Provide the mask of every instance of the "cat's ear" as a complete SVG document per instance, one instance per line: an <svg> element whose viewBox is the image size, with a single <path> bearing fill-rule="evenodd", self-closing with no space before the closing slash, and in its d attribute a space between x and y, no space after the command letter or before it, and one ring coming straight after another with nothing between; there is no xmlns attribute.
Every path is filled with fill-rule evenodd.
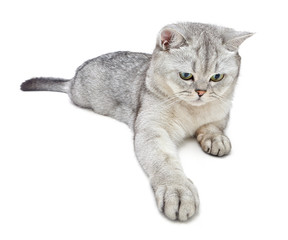
<svg viewBox="0 0 288 240"><path fill-rule="evenodd" d="M164 50L168 50L173 48L177 48L184 44L186 41L185 39L180 33L173 29L167 28L165 28L161 30L158 37L157 44Z"/></svg>
<svg viewBox="0 0 288 240"><path fill-rule="evenodd" d="M229 50L230 51L238 51L239 46L248 38L255 34L254 33L248 32L241 32L230 29L226 31L225 31L223 35L224 40L224 44L225 48Z"/></svg>

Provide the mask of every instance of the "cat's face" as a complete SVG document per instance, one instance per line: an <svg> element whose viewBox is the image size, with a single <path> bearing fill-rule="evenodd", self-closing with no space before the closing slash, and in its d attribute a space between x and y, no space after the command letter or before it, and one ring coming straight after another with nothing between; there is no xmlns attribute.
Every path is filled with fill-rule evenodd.
<svg viewBox="0 0 288 240"><path fill-rule="evenodd" d="M233 49L234 46L227 45L219 33L214 35L213 32L205 32L205 27L200 34L195 33L189 36L185 33L185 37L181 34L165 30L161 32L159 48L154 51L153 58L154 80L159 87L158 89L164 94L170 97L175 97L195 106L199 106L212 101L222 101L231 100L232 95L240 69L240 58L237 49ZM219 30L215 28L214 31Z"/></svg>
<svg viewBox="0 0 288 240"><path fill-rule="evenodd" d="M167 91L172 91L174 95L188 103L194 105L201 105L216 99L220 100L228 97L232 94L239 71L240 65L240 57L236 53L223 49L210 46L209 47L188 45L180 48L171 50L168 52L161 52L160 60L164 66L160 66L159 73L167 85Z"/></svg>

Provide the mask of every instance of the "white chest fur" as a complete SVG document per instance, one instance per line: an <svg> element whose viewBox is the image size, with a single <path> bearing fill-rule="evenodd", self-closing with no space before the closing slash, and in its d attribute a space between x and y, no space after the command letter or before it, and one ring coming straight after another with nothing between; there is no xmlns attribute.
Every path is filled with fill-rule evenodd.
<svg viewBox="0 0 288 240"><path fill-rule="evenodd" d="M192 106L188 107L179 104L170 110L174 112L169 116L173 116L169 123L168 130L173 137L174 138L179 139L184 138L189 136L193 136L198 128L206 124L220 121L224 119L228 116L230 109L232 103L214 101L201 106Z"/></svg>

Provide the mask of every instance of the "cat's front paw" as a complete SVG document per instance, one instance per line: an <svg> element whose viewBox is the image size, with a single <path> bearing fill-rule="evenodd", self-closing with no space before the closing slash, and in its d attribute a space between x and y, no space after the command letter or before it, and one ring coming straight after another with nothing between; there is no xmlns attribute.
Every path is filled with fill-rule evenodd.
<svg viewBox="0 0 288 240"><path fill-rule="evenodd" d="M220 134L215 134L211 133L213 134L199 134L197 137L197 139L201 146L204 152L216 156L223 156L229 154L231 150L231 144L229 139L227 136Z"/></svg>
<svg viewBox="0 0 288 240"><path fill-rule="evenodd" d="M152 184L152 188L153 188L158 208L162 212L163 212L166 217L172 220L186 221L194 215L198 211L199 207L199 199L198 195L197 190L191 180L186 178L180 182L178 178L176 181L171 180L156 185Z"/></svg>

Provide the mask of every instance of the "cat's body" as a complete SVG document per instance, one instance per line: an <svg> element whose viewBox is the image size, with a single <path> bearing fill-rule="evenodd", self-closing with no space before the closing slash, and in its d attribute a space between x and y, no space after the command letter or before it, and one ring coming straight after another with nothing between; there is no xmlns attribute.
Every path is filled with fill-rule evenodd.
<svg viewBox="0 0 288 240"><path fill-rule="evenodd" d="M76 105L93 109L97 113L112 117L127 124L130 128L134 128L134 124L140 105L140 97L145 86L145 76L151 60L151 54L124 52L117 52L115 53L106 54L88 61L78 68L75 78L72 80L69 92L70 97ZM88 72L90 76L86 76Z"/></svg>
<svg viewBox="0 0 288 240"><path fill-rule="evenodd" d="M77 69L75 77L69 80L38 78L29 80L22 84L22 90L44 90L67 92L72 100L77 106L93 109L96 113L112 117L127 124L134 131L135 149L136 155L142 167L149 177L156 199L158 207L169 218L184 221L194 215L198 208L199 202L197 191L192 182L186 177L178 160L177 147L185 138L195 136L204 151L213 155L222 156L230 152L231 146L229 139L223 133L228 120L232 97L240 67L240 58L237 51L240 44L251 34L211 25L190 23L183 23L165 26L159 35L156 47L152 55L142 53L122 52L110 53L88 61Z"/></svg>

